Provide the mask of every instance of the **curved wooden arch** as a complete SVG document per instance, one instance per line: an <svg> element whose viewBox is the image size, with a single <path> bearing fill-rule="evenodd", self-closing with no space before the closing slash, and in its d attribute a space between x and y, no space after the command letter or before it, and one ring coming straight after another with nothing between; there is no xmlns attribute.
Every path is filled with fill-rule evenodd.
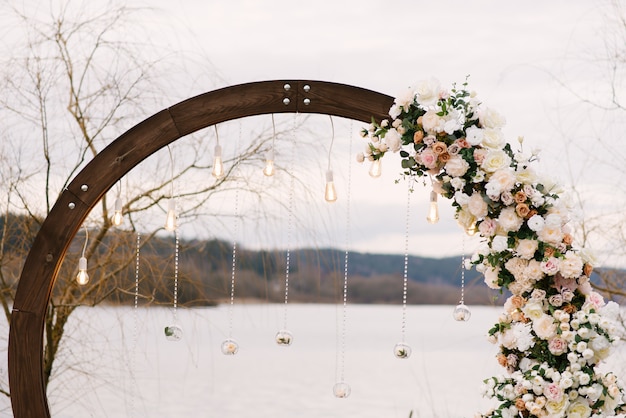
<svg viewBox="0 0 626 418"><path fill-rule="evenodd" d="M318 81L292 80L278 80L243 84L212 91L186 100L153 115L127 131L104 149L78 174L61 194L43 224L28 255L18 283L11 319L8 350L8 365L12 407L15 418L41 418L50 417L43 374L43 342L44 320L52 289L65 254L73 238L89 213L108 190L134 167L157 151L180 138L196 131L218 123L255 115L278 113L315 113L332 115L367 122L373 118L379 121L387 117L394 98L380 93L348 85Z"/></svg>

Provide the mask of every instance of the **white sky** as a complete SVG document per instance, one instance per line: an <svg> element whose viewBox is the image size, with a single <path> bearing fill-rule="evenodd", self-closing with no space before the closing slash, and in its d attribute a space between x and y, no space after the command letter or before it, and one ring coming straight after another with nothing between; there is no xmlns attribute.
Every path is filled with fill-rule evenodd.
<svg viewBox="0 0 626 418"><path fill-rule="evenodd" d="M431 1L399 0L392 2L369 0L300 2L284 0L259 1L245 0L185 0L181 1L145 0L136 4L158 9L155 13L140 14L136 25L152 36L151 41L171 49L182 49L189 55L209 58L213 66L205 69L207 74L175 74L166 82L186 84L182 78L212 80L195 86L193 91L171 92L176 101L223 86L262 80L288 78L320 80L352 84L394 96L418 80L435 76L447 87L470 76L470 86L484 102L507 117L507 141L515 143L518 136L525 136L525 147L543 149L541 169L567 185L574 180L590 194L585 203L597 213L623 207L623 199L607 186L606 172L597 169L584 146L582 152L564 147L566 143L582 144L586 138L615 134L624 123L622 116L618 123L604 112L592 113L559 84L559 80L580 94L603 102L607 101L606 65L598 62L605 52L605 41L610 38L610 1L586 0L555 0L547 2L519 2L488 0L457 0ZM397 157L384 161L384 178L373 180L366 175L367 167L352 164L350 242L353 250L404 253L406 187L394 184L399 168ZM355 136L362 124L337 123L338 143L333 162L340 198L336 205L300 202L313 210L307 228L295 230L297 245L331 245L343 248L346 242L346 203L350 132ZM425 224L428 188L412 196L410 253L428 256L457 255L463 250L462 234L452 219L452 210L442 204L442 222L434 226ZM286 227L284 222L258 226L241 242L245 247L281 246ZM319 132L322 152L328 145L328 120L312 116L309 128ZM324 160L319 162L319 173L310 172L314 187L323 187ZM365 144L354 138L352 155ZM607 246L601 239L593 243L594 247ZM228 203L221 203L224 211L229 212ZM40 1L40 7L48 7L48 1ZM219 236L219 227L212 231Z"/></svg>
<svg viewBox="0 0 626 418"><path fill-rule="evenodd" d="M542 147L542 169L567 184L570 177L563 159L563 140L571 131L572 105L579 102L556 82L557 78L584 94L597 93L602 100L607 87L603 73L592 60L604 54L609 2L581 0L565 0L545 2L507 2L488 0L427 2L411 0L389 2L370 0L309 2L232 0L216 1L150 2L163 10L168 25L175 25L177 35L163 42L199 51L208 56L222 76L224 85L271 79L296 78L332 81L360 86L395 96L417 80L433 76L446 85L462 81L469 73L471 88L477 91L483 101L506 116L508 141L514 143L518 135L524 135L527 147ZM365 173L366 167L353 166L353 208L352 245L358 250L404 252L405 187L392 184L398 170L392 167L395 161L385 161L386 178L373 181ZM463 240L452 221L428 227L423 220L426 209L426 191L413 199L411 253L433 256L459 254ZM339 211L332 218L340 231L345 226L345 212ZM591 132L598 127L577 123L575 133ZM450 220L453 213L449 210L441 218ZM322 246L326 239L317 237ZM337 235L329 241L337 243Z"/></svg>

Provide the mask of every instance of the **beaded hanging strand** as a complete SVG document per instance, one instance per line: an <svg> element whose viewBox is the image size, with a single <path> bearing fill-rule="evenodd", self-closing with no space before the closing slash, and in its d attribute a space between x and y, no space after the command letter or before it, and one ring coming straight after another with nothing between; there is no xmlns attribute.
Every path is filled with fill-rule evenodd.
<svg viewBox="0 0 626 418"><path fill-rule="evenodd" d="M342 303L341 332L339 347L340 348L338 362L339 378L333 387L333 393L336 398L347 398L351 392L351 387L345 380L345 363L346 347L347 325L347 312L349 264L349 247L351 240L351 188L352 166L352 158L350 158L348 165L347 193L346 200L346 219L345 242L344 269ZM352 140L353 132L351 123L350 134L349 156L352 156Z"/></svg>
<svg viewBox="0 0 626 418"><path fill-rule="evenodd" d="M410 198L413 191L412 182L409 178L408 184L406 205L405 224L404 260L403 277L402 315L401 332L401 341L394 346L394 354L397 358L404 359L408 358L411 354L411 347L405 343L407 307L408 275L409 244L410 226L411 202Z"/></svg>
<svg viewBox="0 0 626 418"><path fill-rule="evenodd" d="M293 206L294 196L295 178L293 174L293 170L295 154L295 145L297 121L297 114L294 115L292 130L292 150L289 165L289 170L290 182L288 200L287 241L285 268L284 298L283 327L276 333L275 338L276 343L281 346L290 346L293 341L293 335L288 329L288 308L289 286L289 281L291 258L291 246L293 227Z"/></svg>
<svg viewBox="0 0 626 418"><path fill-rule="evenodd" d="M138 231L136 235L135 264L134 281L133 320L133 328L132 351L130 369L132 375L136 380L137 368L138 335L139 331L138 308L139 284L140 260L141 233ZM136 381L132 390L129 416L132 418L135 416L136 402L138 395L138 391Z"/></svg>
<svg viewBox="0 0 626 418"><path fill-rule="evenodd" d="M462 242L462 249L461 272L461 295L459 304L455 308L453 312L453 318L457 321L469 321L471 316L471 312L469 308L464 304L464 298L465 276L466 265L465 246L465 242L466 238L464 233L463 235Z"/></svg>
<svg viewBox="0 0 626 418"><path fill-rule="evenodd" d="M234 209L234 230L233 235L231 273L230 292L230 296L228 316L228 338L221 343L221 350L224 355L236 355L239 349L239 343L233 338L234 318L234 303L235 297L237 250L237 242L241 220L239 214L239 188L235 186ZM241 124L239 124L239 138L241 138L242 132Z"/></svg>

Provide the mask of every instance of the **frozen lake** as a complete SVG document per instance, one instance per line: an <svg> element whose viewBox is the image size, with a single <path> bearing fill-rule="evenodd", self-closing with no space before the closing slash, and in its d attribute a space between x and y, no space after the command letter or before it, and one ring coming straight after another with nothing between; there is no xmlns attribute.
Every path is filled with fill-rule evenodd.
<svg viewBox="0 0 626 418"><path fill-rule="evenodd" d="M338 344L341 333L342 307L333 305L289 305L287 309L288 328L295 337L291 347L278 346L274 341L274 334L283 327L284 305L236 303L232 311L232 336L241 346L237 355L224 356L219 347L229 333L229 307L178 310L178 322L184 329L184 338L177 342L166 341L162 328L172 323L172 311L165 308L81 308L75 314L56 369L57 373L49 389L49 399L53 418L126 417L311 418L316 417L407 418L412 410L414 417L471 417L475 412L487 410L490 403L480 397L481 380L502 372L494 358L497 348L486 341L485 334L496 320L502 308L472 307L472 319L464 324L452 320L452 306L408 306L406 342L414 349L410 359L396 359L392 348L401 338L402 306L349 305L347 311L345 378L353 391L347 399L336 399L331 389L338 380Z"/></svg>

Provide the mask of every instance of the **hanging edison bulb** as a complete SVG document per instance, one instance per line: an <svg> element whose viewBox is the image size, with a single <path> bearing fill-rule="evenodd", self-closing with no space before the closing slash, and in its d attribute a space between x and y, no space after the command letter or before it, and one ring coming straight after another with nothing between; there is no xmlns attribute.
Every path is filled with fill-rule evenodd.
<svg viewBox="0 0 626 418"><path fill-rule="evenodd" d="M169 231L173 231L176 229L177 225L176 218L177 218L176 211L176 204L174 199L170 198L168 202L168 208L166 220L165 225L165 229Z"/></svg>
<svg viewBox="0 0 626 418"><path fill-rule="evenodd" d="M337 200L337 196L333 178L333 171L329 169L326 173L325 201L330 202L334 202Z"/></svg>
<svg viewBox="0 0 626 418"><path fill-rule="evenodd" d="M478 231L476 220L474 220L465 230L466 234L470 236L474 236Z"/></svg>
<svg viewBox="0 0 626 418"><path fill-rule="evenodd" d="M369 170L369 175L374 178L377 178L381 176L382 172L382 164L380 159L375 159L372 163Z"/></svg>
<svg viewBox="0 0 626 418"><path fill-rule="evenodd" d="M217 179L221 179L224 175L224 168L222 158L222 149L221 145L217 144L214 149L214 157L212 175Z"/></svg>
<svg viewBox="0 0 626 418"><path fill-rule="evenodd" d="M263 170L263 174L268 177L273 176L275 172L274 163L274 152L273 150L269 150L266 155L265 166Z"/></svg>
<svg viewBox="0 0 626 418"><path fill-rule="evenodd" d="M122 201L120 197L118 197L115 202L113 218L112 216L112 222L114 226L120 226L123 222L123 220Z"/></svg>
<svg viewBox="0 0 626 418"><path fill-rule="evenodd" d="M86 257L82 256L79 260L78 267L78 273L76 279L77 283L80 285L86 285L89 281L89 276L87 272L87 261Z"/></svg>
<svg viewBox="0 0 626 418"><path fill-rule="evenodd" d="M283 346L290 346L293 340L293 337L290 331L286 330L282 330L278 331L275 337L275 340L277 344Z"/></svg>
<svg viewBox="0 0 626 418"><path fill-rule="evenodd" d="M430 203L428 215L426 219L427 219L428 223L433 224L437 223L439 220L439 215L437 199L437 194L434 190L430 192Z"/></svg>

